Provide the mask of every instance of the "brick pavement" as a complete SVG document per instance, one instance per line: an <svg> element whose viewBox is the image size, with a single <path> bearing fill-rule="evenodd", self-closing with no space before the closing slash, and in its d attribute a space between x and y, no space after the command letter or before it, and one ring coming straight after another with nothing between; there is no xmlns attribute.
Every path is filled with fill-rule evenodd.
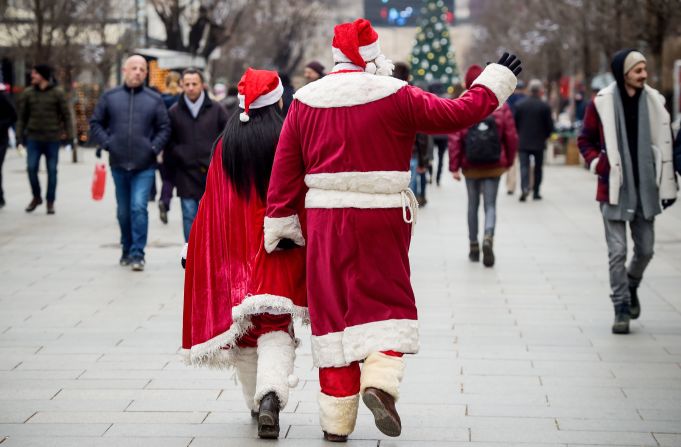
<svg viewBox="0 0 681 447"><path fill-rule="evenodd" d="M349 446L473 446L480 447L677 446L681 446L681 205L658 218L656 252L641 289L643 312L629 336L610 335L612 312L608 296L606 252L601 221L594 199L594 180L585 170L569 167L549 167L546 173L544 201L521 204L500 190L496 250L498 263L492 270L467 262L465 187L447 178L441 189L431 188L428 205L421 212L412 250L413 276L421 318L422 350L409 359L399 407L404 423L403 436L390 440L377 431L364 407ZM174 200L168 227L160 223L156 207L150 207L150 242L145 273L134 273L118 266L117 229L111 178L103 203L88 199L94 157L87 151L83 164L70 164L62 152L56 216L46 216L44 205L29 216L22 210L31 198L22 160L10 150L3 169L8 204L0 213L0 446L190 446L194 447L275 445L308 447L322 445L315 401L318 384L309 353L308 329L302 329L296 369L302 379L282 417L282 438L277 442L260 441L231 373L186 368L178 359L183 277L177 259L182 237L179 203Z"/></svg>

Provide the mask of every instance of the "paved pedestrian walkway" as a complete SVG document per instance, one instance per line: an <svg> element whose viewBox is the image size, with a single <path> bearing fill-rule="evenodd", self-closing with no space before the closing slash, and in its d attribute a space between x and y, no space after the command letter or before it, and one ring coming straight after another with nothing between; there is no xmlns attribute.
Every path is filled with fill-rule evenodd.
<svg viewBox="0 0 681 447"><path fill-rule="evenodd" d="M544 201L522 203L500 191L496 247L498 264L491 270L467 260L465 186L446 177L441 188L431 187L428 205L421 211L412 249L413 276L421 320L421 353L409 357L399 406L404 426L401 438L389 439L378 432L364 407L349 446L474 446L478 447L681 446L681 204L658 218L656 253L640 290L643 312L627 337L610 334L613 313L608 299L607 258L602 225L594 198L594 177L576 167L549 167L545 173ZM315 400L319 382L309 354L309 330L301 329L296 371L302 379L282 417L281 439L277 442L260 441L231 372L186 368L179 359L183 274L178 259L182 238L179 205L175 198L167 227L159 221L157 207L150 206L150 242L145 273L136 273L118 266L117 227L111 178L103 202L94 202L88 197L94 159L89 151L81 164L71 164L62 153L55 216L46 216L44 205L29 215L22 210L31 198L23 160L11 150L3 167L7 205L0 213L0 446L96 446L192 447L276 445L309 447L322 445Z"/></svg>

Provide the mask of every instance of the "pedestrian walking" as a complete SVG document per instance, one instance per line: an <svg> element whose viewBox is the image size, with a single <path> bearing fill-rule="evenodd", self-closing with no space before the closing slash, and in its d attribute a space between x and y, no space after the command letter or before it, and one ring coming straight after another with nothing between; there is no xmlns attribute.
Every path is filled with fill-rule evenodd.
<svg viewBox="0 0 681 447"><path fill-rule="evenodd" d="M673 153L675 171L681 176L681 130L680 128L676 136Z"/></svg>
<svg viewBox="0 0 681 447"><path fill-rule="evenodd" d="M320 79L325 76L325 68L320 62L316 61L311 61L305 67L303 75L307 82L308 83L313 82Z"/></svg>
<svg viewBox="0 0 681 447"><path fill-rule="evenodd" d="M600 204L608 250L611 294L615 315L612 332L616 334L629 334L630 319L637 319L641 313L638 291L644 272L654 253L654 217L676 201L677 184L674 172L669 112L664 107L664 98L658 91L647 85L647 68L645 56L636 50L626 49L616 53L612 59L611 68L616 81L600 91L587 107L582 131L578 140L579 148L590 170L598 176L596 199ZM633 256L627 267L627 223L634 243Z"/></svg>
<svg viewBox="0 0 681 447"><path fill-rule="evenodd" d="M227 93L225 97L220 101L220 105L224 108L227 114L227 119L231 118L231 115L238 114L239 106L238 91L237 87L233 86L229 86L227 89Z"/></svg>
<svg viewBox="0 0 681 447"><path fill-rule="evenodd" d="M5 93L5 84L0 82L0 165L0 208L2 208L6 205L4 194L3 186L2 170L6 153L9 143L9 129L13 126L17 119L15 107Z"/></svg>
<svg viewBox="0 0 681 447"><path fill-rule="evenodd" d="M239 87L241 114L231 117L221 138L217 141L208 172L207 184L187 247L184 298L183 346L190 364L213 367L235 367L247 405L258 422L258 435L262 438L277 438L279 434L279 412L287 406L290 388L296 385L297 379L293 374L295 351L292 317L308 318L305 289L305 248L299 248L267 254L263 248L263 227L266 194L276 146L283 123L281 112L283 87L276 72L249 69L240 80ZM203 109L204 115L219 114L216 103L211 110ZM186 87L185 96L192 96L191 89ZM185 74L184 80L192 80L192 74ZM174 112L180 113L181 100Z"/></svg>
<svg viewBox="0 0 681 447"><path fill-rule="evenodd" d="M508 195L514 195L516 190L518 173L519 167L518 168L519 163L517 153L512 164L506 172L505 182ZM512 113L515 114L515 105L519 102L527 97L526 90L526 86L524 81L518 79L518 83L514 92L507 101L507 103L510 108Z"/></svg>
<svg viewBox="0 0 681 447"><path fill-rule="evenodd" d="M37 64L31 71L31 86L24 91L19 100L18 107L18 117L16 125L17 145L26 145L27 151L27 171L33 197L25 211L30 213L43 203L40 184L38 174L41 156L45 156L48 177L46 197L47 205L47 214L55 214L54 204L56 196L59 150L61 144L76 146L75 133L71 114L65 92L54 83L52 73L52 68L45 64ZM67 140L62 140L64 134Z"/></svg>
<svg viewBox="0 0 681 447"><path fill-rule="evenodd" d="M161 154L161 162L159 165L159 172L161 179L162 186L158 204L159 210L159 216L162 223L167 224L173 192L175 186L173 182L172 173L168 171L167 164L162 162L166 155L164 150ZM177 103L182 93L181 79L181 75L174 71L172 71L166 75L165 82L166 90L161 96L167 109ZM155 180L152 186L152 190L150 196L152 201L156 194Z"/></svg>
<svg viewBox="0 0 681 447"><path fill-rule="evenodd" d="M182 80L184 91L177 103L170 108L169 113L171 128L171 136L164 152L164 167L171 176L172 183L176 186L181 205L185 243L189 240L190 231L197 212L200 200L205 190L207 173L211 158L213 146L225 127L227 120L227 113L219 103L211 100L204 90L203 74L197 69L190 68L183 71Z"/></svg>
<svg viewBox="0 0 681 447"><path fill-rule="evenodd" d="M525 202L529 194L530 174L530 159L534 160L534 174L533 199L538 200L542 199L540 191L543 175L543 160L547 140L553 131L554 127L550 106L542 100L543 88L541 81L533 78L528 84L530 95L516 103L514 117L519 138L519 153L521 176L521 192L520 201Z"/></svg>
<svg viewBox="0 0 681 447"><path fill-rule="evenodd" d="M312 329L313 364L319 369L321 391L318 397L321 427L327 440L344 441L354 429L360 396L374 415L376 425L385 435L398 436L401 432L401 422L395 406L404 369L403 355L418 352L418 323L414 294L410 283L408 250L417 209L415 198L408 187L410 178L409 165L416 133L449 133L471 125L489 115L514 89L520 62L513 56L504 55L498 64L489 65L470 90L458 100L440 98L390 76L394 65L381 53L377 34L367 19L335 26L333 42L334 67L331 74L298 90L289 110L277 148L268 195L264 237L266 250L272 252L283 239L307 246L307 287ZM305 202L307 217L307 239L303 233L296 207Z"/></svg>
<svg viewBox="0 0 681 447"><path fill-rule="evenodd" d="M461 170L465 179L468 196L468 210L467 214L469 241L469 259L474 262L479 262L480 254L478 214L481 194L483 199L484 209L484 233L482 246L483 264L487 267L493 266L495 262L493 246L496 223L496 201L501 175L513 164L518 148L518 138L510 106L506 103L486 118L468 129L464 129L449 136L450 163L449 168L455 180L461 181ZM476 79L482 72L482 67L473 64L465 73L465 85L468 90Z"/></svg>
<svg viewBox="0 0 681 447"><path fill-rule="evenodd" d="M126 60L123 67L124 84L104 93L98 102L90 122L91 136L92 140L109 153L109 162L116 190L117 218L120 227L122 254L119 262L121 266L130 266L135 271L143 271L145 266L145 252L148 230L148 199L155 176L157 157L166 144L170 135L170 127L167 111L161 96L144 85L147 74L147 62L142 56L134 55Z"/></svg>

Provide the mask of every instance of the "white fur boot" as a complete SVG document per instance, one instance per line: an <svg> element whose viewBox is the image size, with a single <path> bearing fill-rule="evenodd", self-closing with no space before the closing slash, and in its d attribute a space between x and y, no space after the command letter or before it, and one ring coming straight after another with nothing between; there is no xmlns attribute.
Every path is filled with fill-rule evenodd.
<svg viewBox="0 0 681 447"><path fill-rule="evenodd" d="M371 387L385 391L397 401L399 397L399 386L404 375L404 371L405 367L403 358L377 352L369 355L364 362L361 373L360 380L360 393L363 394L366 388Z"/></svg>
<svg viewBox="0 0 681 447"><path fill-rule="evenodd" d="M279 400L280 409L284 408L288 402L289 390L297 385L298 379L293 373L295 354L295 342L288 333L281 331L276 331L259 336L257 351L258 356L257 379L254 398L257 405L266 393L275 392Z"/></svg>
<svg viewBox="0 0 681 447"><path fill-rule="evenodd" d="M253 412L258 412L258 404L254 399L256 388L256 384L258 360L258 356L256 348L239 348L235 361L237 377L241 384L243 396L249 409Z"/></svg>
<svg viewBox="0 0 681 447"><path fill-rule="evenodd" d="M352 433L355 427L359 402L359 394L346 397L336 397L330 396L320 391L318 400L320 412L320 425L328 440L327 434L335 435L338 437L345 437Z"/></svg>

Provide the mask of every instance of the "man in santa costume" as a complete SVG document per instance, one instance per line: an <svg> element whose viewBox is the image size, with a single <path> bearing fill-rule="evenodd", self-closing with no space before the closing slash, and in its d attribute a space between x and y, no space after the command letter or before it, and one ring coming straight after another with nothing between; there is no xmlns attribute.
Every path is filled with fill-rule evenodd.
<svg viewBox="0 0 681 447"><path fill-rule="evenodd" d="M289 397L289 388L296 385L297 379L293 374L295 345L293 337L292 316L307 319L305 288L305 248L299 248L267 254L263 245L263 223L265 211L265 199L277 142L283 123L281 112L283 87L276 72L248 68L238 85L241 114L232 116L214 147L208 172L206 188L191 230L187 249L184 294L183 345L189 363L199 366L219 367L235 367L247 405L258 422L258 433L261 438L277 438L279 433L279 411L285 407Z"/></svg>
<svg viewBox="0 0 681 447"><path fill-rule="evenodd" d="M504 55L498 64L488 65L467 93L455 100L443 99L390 76L393 66L380 51L377 34L366 19L335 26L332 51L336 65L326 77L305 86L296 93L279 140L268 194L264 233L266 250L273 251L282 239L289 239L299 245L307 244L307 275L308 301L312 327L313 364L319 368L321 391L319 398L321 428L327 441L345 441L354 428L360 395L374 415L377 427L386 435L397 436L401 433L401 423L395 407L404 370L403 354L416 353L419 349L417 311L411 285L408 251L417 209L416 199L408 188L411 150L417 132L437 134L453 132L479 122L502 104L514 90L521 63L514 56ZM307 236L303 237L297 209L303 201L307 210Z"/></svg>

